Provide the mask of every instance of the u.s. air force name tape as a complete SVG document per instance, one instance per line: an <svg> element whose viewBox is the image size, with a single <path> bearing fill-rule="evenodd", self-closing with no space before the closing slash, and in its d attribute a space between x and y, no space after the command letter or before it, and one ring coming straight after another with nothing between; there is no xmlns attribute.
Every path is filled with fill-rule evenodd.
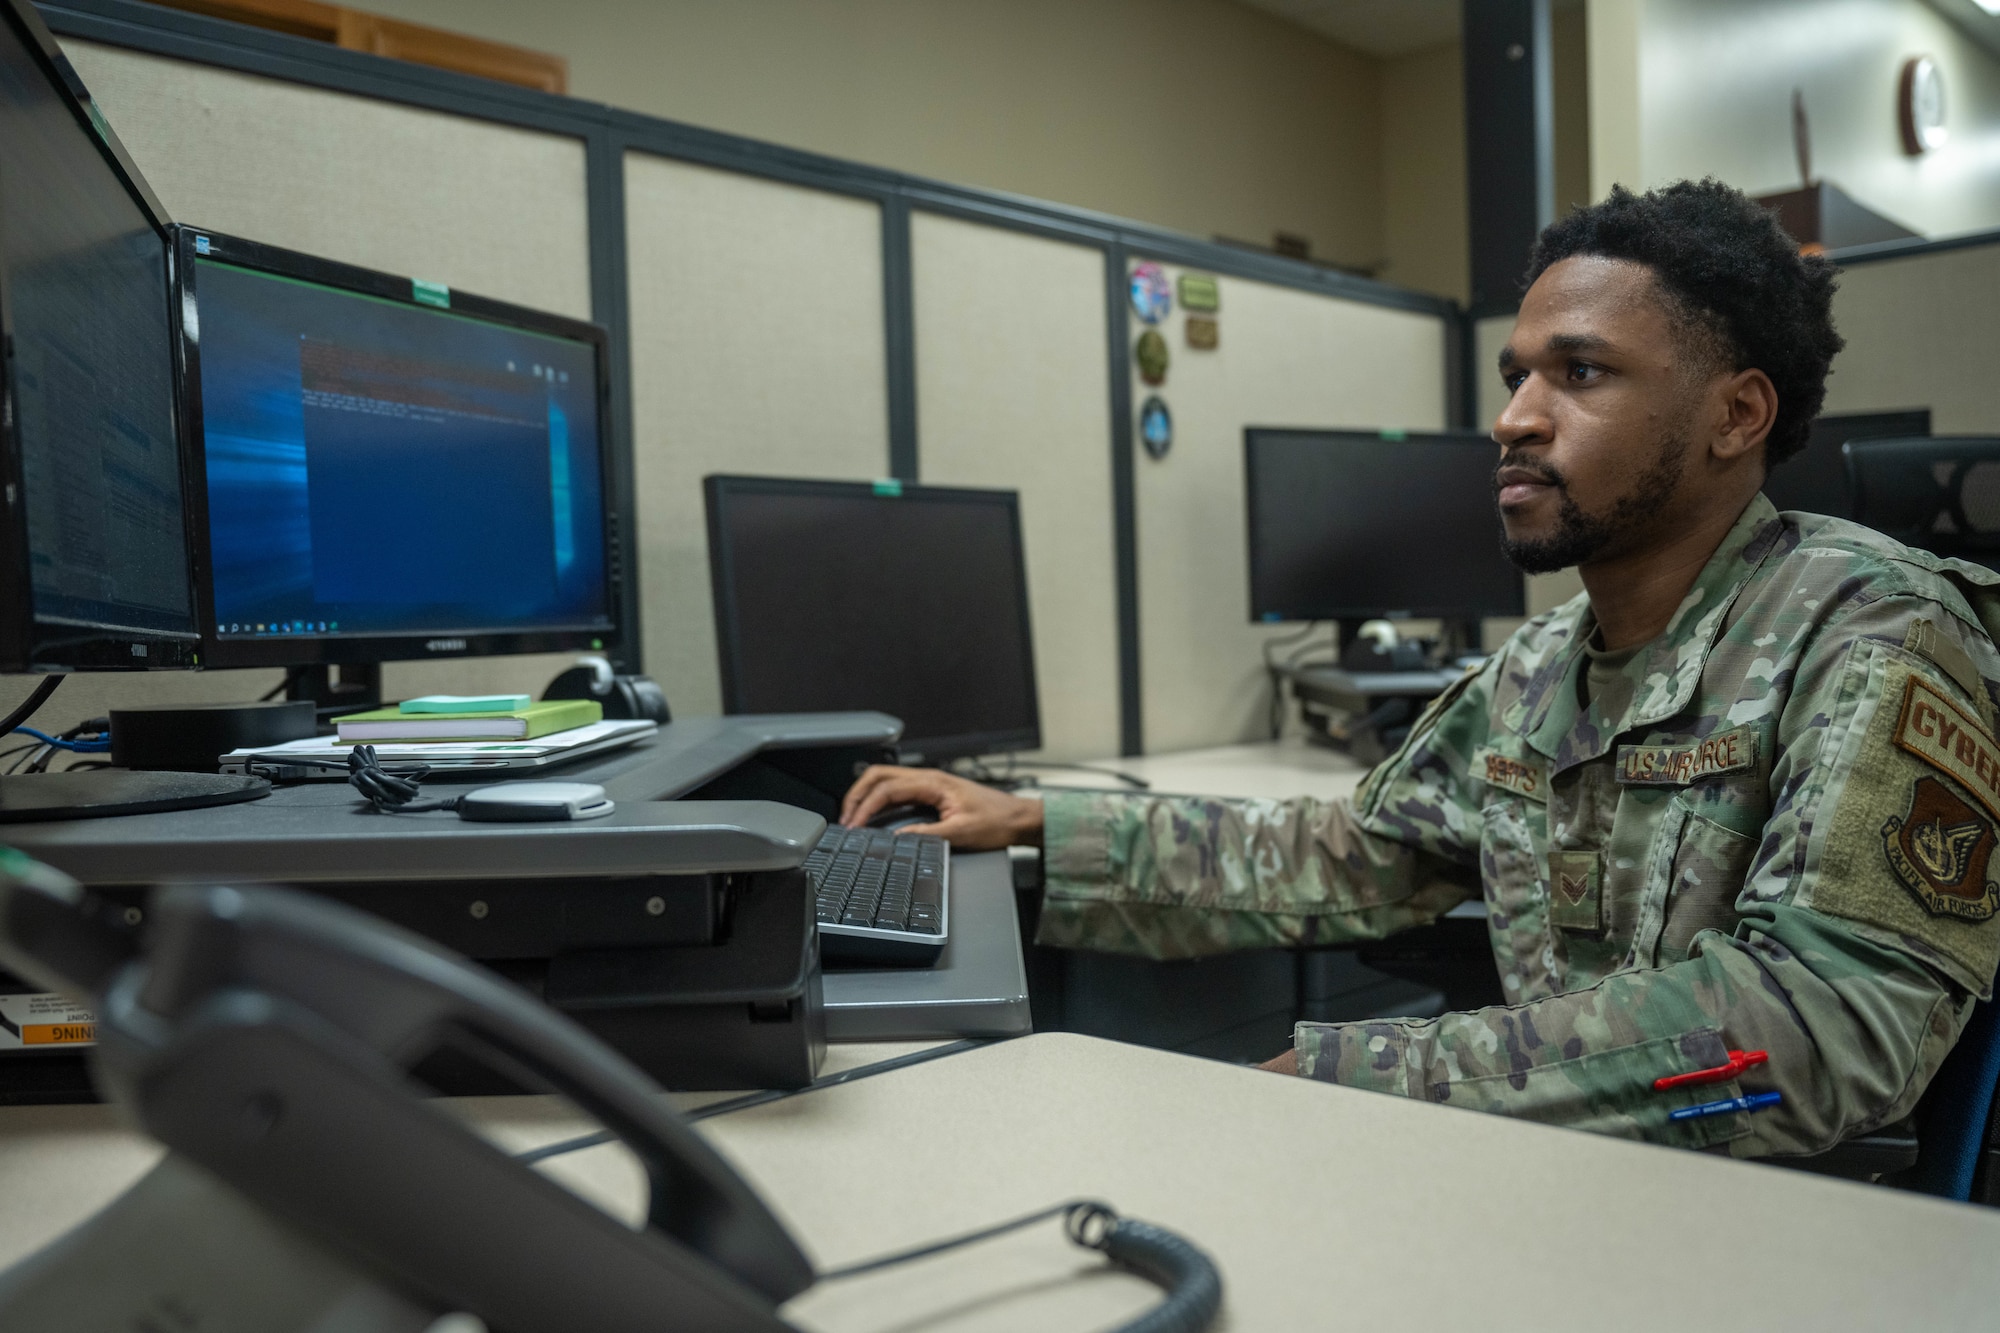
<svg viewBox="0 0 2000 1333"><path fill-rule="evenodd" d="M1687 745L1625 745L1617 748L1617 780L1626 785L1684 786L1704 778L1752 768L1756 763L1756 732L1746 725Z"/></svg>
<svg viewBox="0 0 2000 1333"><path fill-rule="evenodd" d="M45 1049L95 1044L95 1013L64 996L50 993L17 993L0 995L0 1051Z"/></svg>

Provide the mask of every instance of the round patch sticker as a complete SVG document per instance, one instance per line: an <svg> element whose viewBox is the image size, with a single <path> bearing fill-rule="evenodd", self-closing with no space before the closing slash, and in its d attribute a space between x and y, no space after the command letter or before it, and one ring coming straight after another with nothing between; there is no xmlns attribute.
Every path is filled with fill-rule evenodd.
<svg viewBox="0 0 2000 1333"><path fill-rule="evenodd" d="M1142 379L1146 384L1156 386L1163 384L1167 374L1170 358L1167 342L1158 330L1149 329L1140 336L1135 345L1135 359Z"/></svg>
<svg viewBox="0 0 2000 1333"><path fill-rule="evenodd" d="M1172 306L1172 295L1170 283L1162 266L1153 262L1141 262L1133 268L1130 275L1130 303L1135 314L1148 325L1157 324L1170 313Z"/></svg>
<svg viewBox="0 0 2000 1333"><path fill-rule="evenodd" d="M1158 395L1152 395L1145 400L1140 413L1140 437L1147 454L1156 460L1165 458L1171 447L1173 438L1173 424L1170 409Z"/></svg>

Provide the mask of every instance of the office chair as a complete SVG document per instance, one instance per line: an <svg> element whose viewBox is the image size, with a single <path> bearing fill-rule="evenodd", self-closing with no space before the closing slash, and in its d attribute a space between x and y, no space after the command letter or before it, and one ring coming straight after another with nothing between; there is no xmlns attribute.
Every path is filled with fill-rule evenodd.
<svg viewBox="0 0 2000 1333"><path fill-rule="evenodd" d="M1853 496L1855 520L1911 546L2000 568L2000 438L1933 436L1848 441L1841 447Z"/></svg>

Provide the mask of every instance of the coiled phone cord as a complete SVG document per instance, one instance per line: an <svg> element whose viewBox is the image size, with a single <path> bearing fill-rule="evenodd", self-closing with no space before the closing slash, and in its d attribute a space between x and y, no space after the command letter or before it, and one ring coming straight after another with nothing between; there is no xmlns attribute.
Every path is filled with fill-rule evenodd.
<svg viewBox="0 0 2000 1333"><path fill-rule="evenodd" d="M1061 1214L1065 1231L1072 1243L1102 1252L1115 1266L1131 1272L1164 1289L1164 1302L1118 1328L1114 1333L1200 1333L1209 1326L1220 1308L1223 1284L1213 1262L1197 1247L1166 1229L1119 1215L1113 1208L1097 1200L1073 1200L977 1231L828 1271L819 1275L821 1281L840 1280L907 1263L1006 1234Z"/></svg>

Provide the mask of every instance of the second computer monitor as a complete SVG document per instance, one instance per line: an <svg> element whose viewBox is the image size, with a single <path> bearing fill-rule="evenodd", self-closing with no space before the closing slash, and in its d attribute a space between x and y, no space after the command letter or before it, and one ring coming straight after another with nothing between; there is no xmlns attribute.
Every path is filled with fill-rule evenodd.
<svg viewBox="0 0 2000 1333"><path fill-rule="evenodd" d="M879 709L903 720L903 749L928 761L1039 747L1040 733L1024 561L1016 494L1005 491L712 476L706 479L707 516L724 706L731 714Z"/></svg>
<svg viewBox="0 0 2000 1333"><path fill-rule="evenodd" d="M1490 439L1473 433L1416 433L1252 428L1245 433L1251 612L1254 621L1298 621L1407 616L1465 621L1524 614L1522 575L1503 557L1492 478L1500 452Z"/></svg>
<svg viewBox="0 0 2000 1333"><path fill-rule="evenodd" d="M202 476L196 531L197 580L212 665L299 665L614 647L619 597L611 514L603 330L589 324L208 232L182 229L179 241L185 377Z"/></svg>

